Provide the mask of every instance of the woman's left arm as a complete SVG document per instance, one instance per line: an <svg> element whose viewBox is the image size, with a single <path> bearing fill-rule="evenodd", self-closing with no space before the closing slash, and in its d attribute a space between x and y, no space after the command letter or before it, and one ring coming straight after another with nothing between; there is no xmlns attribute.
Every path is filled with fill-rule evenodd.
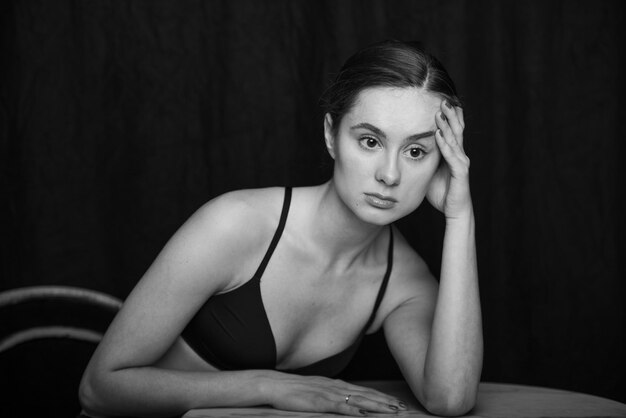
<svg viewBox="0 0 626 418"><path fill-rule="evenodd" d="M469 411L475 404L482 367L483 353L483 343L481 315L474 234L474 221L473 214L468 214L465 218L447 219L443 248L441 271L438 295L432 323L430 342L424 364L424 390L426 399L435 400L434 404L443 406L443 412L453 415L460 415Z"/></svg>
<svg viewBox="0 0 626 418"><path fill-rule="evenodd" d="M385 333L391 349L406 379L418 399L429 411L441 415L461 415L468 412L475 404L482 367L483 353L482 325L476 257L474 216L469 189L469 160L463 150L463 134L464 124L462 110L448 105L444 102L435 119L439 128L436 134L437 143L445 161L433 179L428 196L429 201L446 215L446 226L442 254L441 272L438 289L422 273L418 292L387 316L385 323Z"/></svg>

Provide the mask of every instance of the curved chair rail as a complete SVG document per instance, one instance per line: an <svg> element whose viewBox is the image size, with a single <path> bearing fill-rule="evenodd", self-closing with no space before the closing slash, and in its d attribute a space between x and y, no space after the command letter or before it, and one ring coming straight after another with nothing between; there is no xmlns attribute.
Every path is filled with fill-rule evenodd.
<svg viewBox="0 0 626 418"><path fill-rule="evenodd" d="M64 298L90 302L116 310L120 308L123 303L115 297L105 293L89 289L69 286L30 286L28 287L23 287L0 292L0 307L16 304L24 301L46 299Z"/></svg>
<svg viewBox="0 0 626 418"><path fill-rule="evenodd" d="M29 341L46 338L69 338L94 343L98 343L111 320L123 304L120 300L113 296L94 290L76 287L64 286L31 286L8 290L0 293L0 315L3 319L0 325L0 353Z"/></svg>

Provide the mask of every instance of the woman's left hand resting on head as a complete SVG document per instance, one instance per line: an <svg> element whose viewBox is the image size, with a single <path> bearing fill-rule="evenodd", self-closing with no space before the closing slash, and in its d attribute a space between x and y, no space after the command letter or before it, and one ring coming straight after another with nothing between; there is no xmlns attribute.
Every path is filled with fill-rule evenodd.
<svg viewBox="0 0 626 418"><path fill-rule="evenodd" d="M436 118L437 130L435 136L438 147L444 159L431 181L431 186L427 194L427 199L435 208L444 213L447 219L451 219L469 215L473 212L469 184L469 170L470 162L463 148L463 132L465 125L463 115L463 109L459 107L454 107L445 100L441 106L441 111L437 113Z"/></svg>
<svg viewBox="0 0 626 418"><path fill-rule="evenodd" d="M474 217L469 185L469 159L463 150L463 131L465 126L462 107L454 107L444 100L435 117L437 128L435 138L443 159L431 182L427 197L430 203L445 215L446 222L439 287L431 280L432 284L413 289L408 285L405 292L412 295L386 318L384 328L387 342L406 379L419 401L432 413L443 415L461 415L466 413L475 405L482 367L483 351L482 328L474 232Z"/></svg>

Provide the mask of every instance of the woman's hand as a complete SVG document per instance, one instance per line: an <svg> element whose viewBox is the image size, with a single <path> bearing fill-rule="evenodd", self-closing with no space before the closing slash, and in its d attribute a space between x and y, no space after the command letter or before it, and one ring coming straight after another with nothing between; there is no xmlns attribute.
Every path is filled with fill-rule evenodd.
<svg viewBox="0 0 626 418"><path fill-rule="evenodd" d="M463 148L463 131L465 127L462 108L452 106L448 101L444 100L441 105L441 112L437 112L435 119L438 129L435 136L438 147L444 160L440 165L433 177L427 195L428 201L449 219L457 218L471 212L472 206L469 185L469 168L470 162Z"/></svg>
<svg viewBox="0 0 626 418"><path fill-rule="evenodd" d="M399 411L406 410L406 406L399 400L376 390L352 384L339 380L315 376L299 376L279 372L272 378L266 388L270 405L276 409L307 412L334 413L353 416L366 416L368 412L379 413L395 413Z"/></svg>

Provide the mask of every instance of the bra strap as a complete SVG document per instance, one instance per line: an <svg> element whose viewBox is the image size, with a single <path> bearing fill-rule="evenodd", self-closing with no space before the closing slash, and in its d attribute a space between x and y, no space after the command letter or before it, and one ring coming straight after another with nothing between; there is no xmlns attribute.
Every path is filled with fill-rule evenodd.
<svg viewBox="0 0 626 418"><path fill-rule="evenodd" d="M254 276L260 278L262 275L280 239L286 223L287 217L289 210L292 192L291 187L286 187L285 192L282 210L279 223L271 242L265 255Z"/></svg>
<svg viewBox="0 0 626 418"><path fill-rule="evenodd" d="M381 284L379 290L371 315L361 333L361 336L363 336L369 328L374 320L378 309L381 302L385 294L386 288L389 280L393 265L393 236L392 225L389 225L389 239L388 254L387 267L385 275Z"/></svg>

